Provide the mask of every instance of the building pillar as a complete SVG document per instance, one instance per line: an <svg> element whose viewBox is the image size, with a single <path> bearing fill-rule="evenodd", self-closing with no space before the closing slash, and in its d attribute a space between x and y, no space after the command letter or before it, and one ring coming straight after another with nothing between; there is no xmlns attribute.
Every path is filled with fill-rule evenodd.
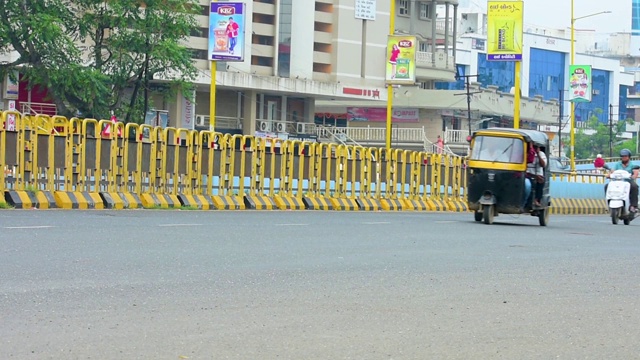
<svg viewBox="0 0 640 360"><path fill-rule="evenodd" d="M458 5L454 3L453 8L454 6L453 23L453 34L452 39L453 37L452 46L452 51L454 59L454 67L456 63L456 59L457 37L457 27L458 21L457 17L458 9Z"/></svg>
<svg viewBox="0 0 640 360"><path fill-rule="evenodd" d="M419 14L416 11L416 1L411 1L410 4L409 15L410 13L409 24L410 22L409 34L414 35L416 34L415 26L416 20Z"/></svg>
<svg viewBox="0 0 640 360"><path fill-rule="evenodd" d="M287 102L288 98L285 94L281 98L280 120L281 121L286 122L287 120L287 110L288 106Z"/></svg>
<svg viewBox="0 0 640 360"><path fill-rule="evenodd" d="M305 104L304 117L302 122L309 123L314 123L315 113L315 99L313 98L305 98Z"/></svg>
<svg viewBox="0 0 640 360"><path fill-rule="evenodd" d="M432 65L435 69L436 63L436 46L437 32L436 23L437 19L436 16L437 2L436 0L432 0L431 3L431 10L432 32Z"/></svg>
<svg viewBox="0 0 640 360"><path fill-rule="evenodd" d="M444 38L445 36L444 46L444 50L447 55L447 60L448 58L448 53L449 47L448 49L449 37L449 26L450 22L449 15L450 15L449 8L449 3L445 3L445 33Z"/></svg>
<svg viewBox="0 0 640 360"><path fill-rule="evenodd" d="M258 96L256 91L252 91L246 90L243 98L244 100L242 105L243 107L242 130L244 135L255 135L256 128L257 108L257 100Z"/></svg>

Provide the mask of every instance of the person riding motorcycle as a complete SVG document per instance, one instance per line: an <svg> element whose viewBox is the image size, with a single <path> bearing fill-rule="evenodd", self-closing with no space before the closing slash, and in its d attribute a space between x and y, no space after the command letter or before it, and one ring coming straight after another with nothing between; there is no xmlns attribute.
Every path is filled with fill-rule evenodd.
<svg viewBox="0 0 640 360"><path fill-rule="evenodd" d="M637 166L633 165L630 160L631 152L627 149L623 149L620 153L620 161L614 164L610 170L611 172L606 176L609 177L610 173L616 170L625 170L631 174L630 183L630 188L629 197L630 205L629 212L636 212L638 205L638 185L636 181L638 175L638 171ZM608 184L605 184L605 192L606 193Z"/></svg>

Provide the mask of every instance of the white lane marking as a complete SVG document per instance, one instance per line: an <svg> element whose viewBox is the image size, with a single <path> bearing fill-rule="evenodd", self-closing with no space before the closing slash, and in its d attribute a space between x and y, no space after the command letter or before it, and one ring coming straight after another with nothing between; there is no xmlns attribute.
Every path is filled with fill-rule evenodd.
<svg viewBox="0 0 640 360"><path fill-rule="evenodd" d="M196 226L202 226L202 224L160 224L159 227L179 227Z"/></svg>
<svg viewBox="0 0 640 360"><path fill-rule="evenodd" d="M310 224L301 224L289 223L285 223L283 224L273 224L276 226L307 226Z"/></svg>
<svg viewBox="0 0 640 360"><path fill-rule="evenodd" d="M4 227L4 229L40 229L49 228L53 228L56 226L14 226L12 227Z"/></svg>
<svg viewBox="0 0 640 360"><path fill-rule="evenodd" d="M386 224L390 224L390 222L364 222L361 224L370 225L377 225Z"/></svg>

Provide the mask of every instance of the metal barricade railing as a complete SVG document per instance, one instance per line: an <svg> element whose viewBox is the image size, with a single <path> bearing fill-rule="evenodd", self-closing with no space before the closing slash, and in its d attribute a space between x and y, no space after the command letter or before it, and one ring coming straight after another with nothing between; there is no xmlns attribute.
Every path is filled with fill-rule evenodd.
<svg viewBox="0 0 640 360"><path fill-rule="evenodd" d="M140 194L203 195L242 195L246 194L296 197L309 196L314 197L323 196L355 199L359 197L399 199L422 199L429 197L444 199L461 197L465 172L462 167L462 159L445 154L431 154L398 149L371 148L340 144L316 143L239 135L228 135L207 131L152 127L148 125L127 124L105 120L39 116L21 118L19 113L4 111L0 116L0 168L0 189L99 192L128 192ZM7 115L16 117L16 131L4 130ZM110 129L109 135L100 131L108 125ZM596 181L585 177L582 181Z"/></svg>

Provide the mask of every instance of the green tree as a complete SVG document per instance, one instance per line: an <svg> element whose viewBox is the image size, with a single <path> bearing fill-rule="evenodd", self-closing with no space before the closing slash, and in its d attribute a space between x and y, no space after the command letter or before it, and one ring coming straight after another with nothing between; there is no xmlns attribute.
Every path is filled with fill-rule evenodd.
<svg viewBox="0 0 640 360"><path fill-rule="evenodd" d="M79 111L85 117L108 118L110 111L115 111L129 121L144 122L144 112L151 105L147 102L155 92L169 97L181 90L189 90L198 70L191 59L192 51L185 45L190 35L197 27L195 16L199 12L200 6L194 0L147 0L143 1L123 0L80 0L71 2L63 0L5 0L0 3L0 16L11 20L0 23L0 51L7 52L14 49L20 57L15 61L0 65L0 74L17 67L31 85L42 85L48 88L50 94L60 113L69 117ZM150 80L162 82L163 86L150 87Z"/></svg>
<svg viewBox="0 0 640 360"><path fill-rule="evenodd" d="M575 153L576 159L588 159L595 158L596 154L601 154L607 158L609 152L610 130L609 124L601 123L596 115L602 113L602 109L596 109L596 114L587 120L587 127L578 129L575 137ZM628 119L614 123L611 129L612 139L614 146L614 156L623 148L627 148L635 153L635 142L628 148L628 143L634 141L620 141L619 135L625 132L626 124L632 122Z"/></svg>

